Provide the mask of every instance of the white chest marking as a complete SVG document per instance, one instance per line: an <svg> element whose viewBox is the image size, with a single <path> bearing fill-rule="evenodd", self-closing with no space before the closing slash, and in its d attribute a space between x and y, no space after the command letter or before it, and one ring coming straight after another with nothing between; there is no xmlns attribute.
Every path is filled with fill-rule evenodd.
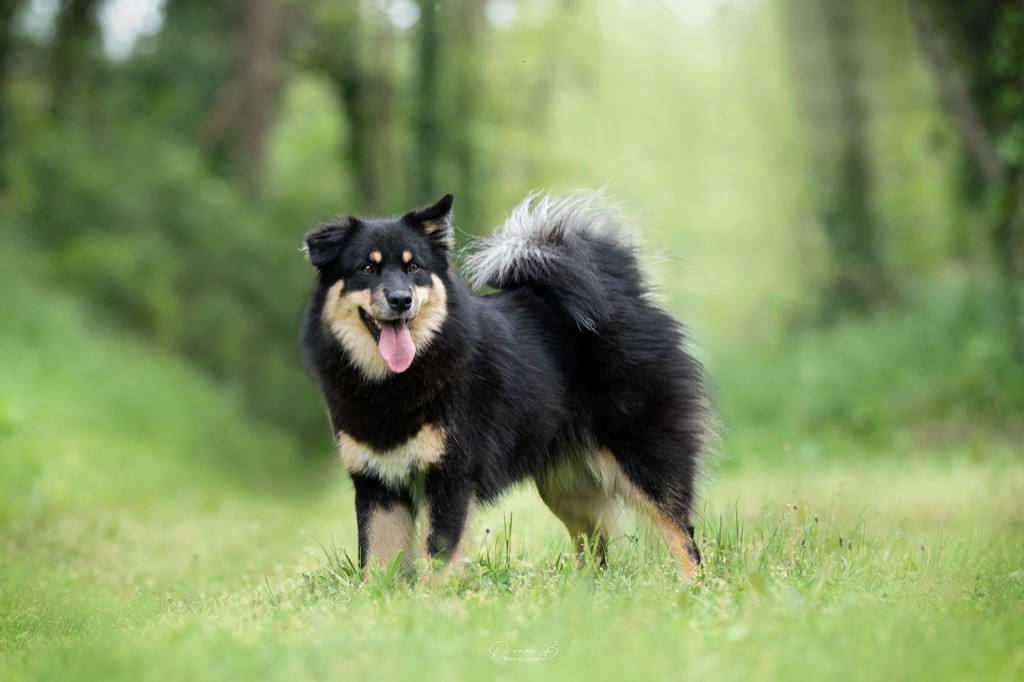
<svg viewBox="0 0 1024 682"><path fill-rule="evenodd" d="M419 432L403 444L390 450L382 452L373 449L343 432L338 432L338 441L342 458L348 470L353 473L372 473L385 482L391 484L398 484L406 482L414 472L425 466L438 462L444 454L445 438L445 430L428 424L423 426Z"/></svg>

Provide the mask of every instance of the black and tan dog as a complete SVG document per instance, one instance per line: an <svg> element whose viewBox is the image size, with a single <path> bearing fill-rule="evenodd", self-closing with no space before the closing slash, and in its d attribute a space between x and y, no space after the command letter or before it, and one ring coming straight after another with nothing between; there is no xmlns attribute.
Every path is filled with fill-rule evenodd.
<svg viewBox="0 0 1024 682"><path fill-rule="evenodd" d="M330 421L355 488L361 566L385 563L399 550L411 557L419 514L425 557L445 561L456 559L472 505L494 500L512 484L533 478L545 503L563 521L581 552L588 537L603 558L607 533L624 503L649 516L661 531L683 574L693 577L701 560L693 535L694 489L708 432L709 416L702 366L684 350L680 325L651 301L633 249L612 211L599 208L597 195L529 198L513 211L500 232L478 245L468 261L476 284L494 287L498 293L474 297L452 264L451 194L434 204L394 219L344 218L306 234L305 250L318 272L301 328L304 360L325 398Z"/></svg>

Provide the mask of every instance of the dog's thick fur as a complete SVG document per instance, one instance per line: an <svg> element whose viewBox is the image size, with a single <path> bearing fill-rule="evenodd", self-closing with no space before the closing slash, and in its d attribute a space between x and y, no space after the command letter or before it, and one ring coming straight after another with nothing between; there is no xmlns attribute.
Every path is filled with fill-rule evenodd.
<svg viewBox="0 0 1024 682"><path fill-rule="evenodd" d="M306 234L305 250L318 272L302 324L303 359L324 396L332 428L355 486L361 566L387 563L398 550L411 557L418 513L426 559L455 560L472 505L494 500L511 485L532 477L545 503L565 524L581 552L588 540L603 559L607 534L623 502L650 517L662 532L681 571L690 578L698 571L700 556L693 535L694 490L708 433L709 418L703 369L684 349L680 325L650 300L633 247L612 211L598 207L598 195L529 198L514 210L502 229L477 245L468 262L476 286L492 286L498 293L475 297L452 265L451 198L449 194L436 204L393 219L344 218ZM381 331L391 324L396 336L408 328L415 354L405 370L386 354ZM395 291L409 292L404 313L388 308Z"/></svg>

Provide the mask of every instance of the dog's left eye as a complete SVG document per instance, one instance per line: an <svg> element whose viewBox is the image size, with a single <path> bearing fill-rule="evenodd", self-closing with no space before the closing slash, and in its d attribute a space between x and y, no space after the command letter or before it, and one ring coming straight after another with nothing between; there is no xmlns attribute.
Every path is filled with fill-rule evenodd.
<svg viewBox="0 0 1024 682"><path fill-rule="evenodd" d="M374 271L374 266L371 264L366 264L361 268L361 272L365 274L372 274Z"/></svg>
<svg viewBox="0 0 1024 682"><path fill-rule="evenodd" d="M414 273L419 271L420 270L420 266L416 263L410 263L407 268L408 272L410 273Z"/></svg>

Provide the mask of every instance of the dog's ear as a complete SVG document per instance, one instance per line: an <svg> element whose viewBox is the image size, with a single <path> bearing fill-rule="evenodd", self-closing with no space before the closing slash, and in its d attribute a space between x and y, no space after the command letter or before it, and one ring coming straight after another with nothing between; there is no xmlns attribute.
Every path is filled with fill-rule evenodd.
<svg viewBox="0 0 1024 682"><path fill-rule="evenodd" d="M354 231L357 221L352 217L343 217L332 223L323 224L305 235L302 249L310 263L319 270L337 258L350 235Z"/></svg>
<svg viewBox="0 0 1024 682"><path fill-rule="evenodd" d="M408 224L421 231L437 246L445 250L449 249L453 246L452 225L452 207L454 198L452 194L446 194L435 204L414 210L406 214L402 219Z"/></svg>

